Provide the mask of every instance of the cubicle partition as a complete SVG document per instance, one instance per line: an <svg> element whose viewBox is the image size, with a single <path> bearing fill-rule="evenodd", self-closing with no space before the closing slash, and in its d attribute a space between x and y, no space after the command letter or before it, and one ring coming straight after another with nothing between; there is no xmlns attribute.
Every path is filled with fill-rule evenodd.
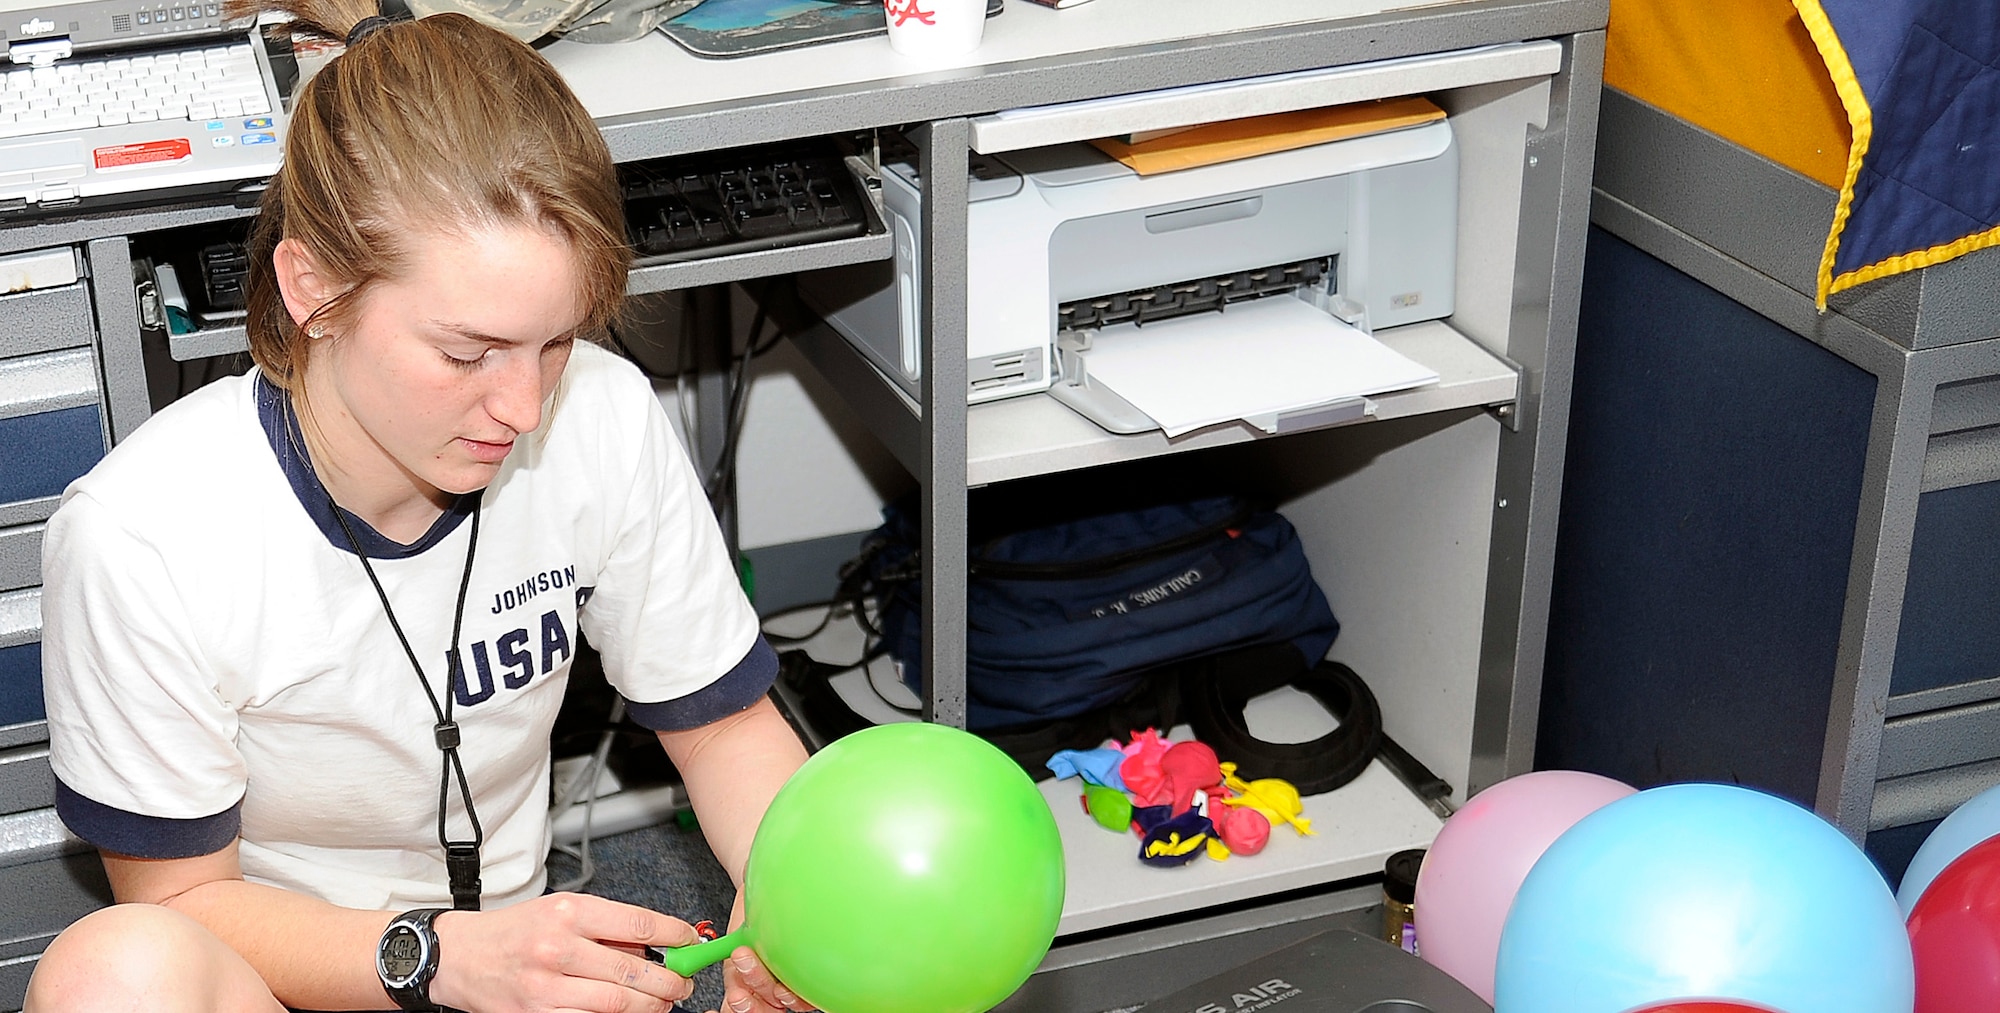
<svg viewBox="0 0 2000 1013"><path fill-rule="evenodd" d="M1605 91L1573 418L1537 763L1594 769L1644 785L1684 779L1736 781L1811 805L1868 848L1894 882L1929 827L2000 774L2000 386L2000 251L1988 250L1835 294L1827 313L1814 310L1814 278L1837 193L1825 185L1621 91Z"/></svg>

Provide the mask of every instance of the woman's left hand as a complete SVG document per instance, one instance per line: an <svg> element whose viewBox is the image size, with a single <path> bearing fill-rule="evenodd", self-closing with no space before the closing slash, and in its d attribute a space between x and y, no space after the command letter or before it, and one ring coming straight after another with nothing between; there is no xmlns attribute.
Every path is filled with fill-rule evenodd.
<svg viewBox="0 0 2000 1013"><path fill-rule="evenodd" d="M724 961L725 1005L727 1013L785 1013L789 1011L808 1011L814 1009L775 978L748 946L738 948Z"/></svg>
<svg viewBox="0 0 2000 1013"><path fill-rule="evenodd" d="M814 1008L778 981L751 948L739 945L723 962L725 991L724 1010L716 1013L784 1013L788 1011L810 1011ZM742 925L745 913L743 895L739 892L732 909L729 922L732 931Z"/></svg>

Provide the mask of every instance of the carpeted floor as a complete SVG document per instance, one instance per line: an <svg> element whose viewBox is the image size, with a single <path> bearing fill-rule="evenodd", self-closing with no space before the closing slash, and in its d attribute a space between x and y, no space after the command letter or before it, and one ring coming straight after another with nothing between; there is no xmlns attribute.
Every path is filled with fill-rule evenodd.
<svg viewBox="0 0 2000 1013"><path fill-rule="evenodd" d="M706 919L713 922L717 931L725 931L734 896L734 886L697 831L681 831L670 823L598 839L591 844L595 875L582 891L645 907L693 923ZM720 967L713 967L696 974L694 995L680 1005L688 1011L720 1010L723 993ZM550 883L559 883L574 876L579 866L573 858L555 853L549 863Z"/></svg>
<svg viewBox="0 0 2000 1013"><path fill-rule="evenodd" d="M674 915L692 923L705 919L713 920L718 931L724 930L734 897L733 885L697 831L680 831L672 823L627 832L593 841L592 852L595 875L584 891ZM711 968L697 973L694 994L680 1006L691 1013L720 1010L723 993L720 968ZM554 854L549 863L550 882L559 882L576 875L577 862L566 855ZM1132 1013L1136 1006L1106 1013Z"/></svg>

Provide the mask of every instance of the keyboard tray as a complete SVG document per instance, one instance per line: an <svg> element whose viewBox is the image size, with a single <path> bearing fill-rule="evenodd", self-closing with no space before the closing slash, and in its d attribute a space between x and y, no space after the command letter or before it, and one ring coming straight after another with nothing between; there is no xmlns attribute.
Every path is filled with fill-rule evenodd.
<svg viewBox="0 0 2000 1013"><path fill-rule="evenodd" d="M640 264L670 263L768 250L859 236L868 232L870 217L857 183L832 139L817 139L628 163L619 167L629 235Z"/></svg>

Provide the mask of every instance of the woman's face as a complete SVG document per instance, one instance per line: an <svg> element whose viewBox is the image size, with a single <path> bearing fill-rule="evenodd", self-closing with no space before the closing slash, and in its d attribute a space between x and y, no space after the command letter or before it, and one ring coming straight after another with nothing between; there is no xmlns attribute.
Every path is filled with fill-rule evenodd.
<svg viewBox="0 0 2000 1013"><path fill-rule="evenodd" d="M540 427L549 395L560 378L585 315L573 253L562 237L530 227L497 225L450 236L422 233L411 236L407 271L400 278L378 282L361 295L351 320L310 349L307 378L312 416L343 471L365 481L414 479L420 491L459 494L486 487L518 438Z"/></svg>

